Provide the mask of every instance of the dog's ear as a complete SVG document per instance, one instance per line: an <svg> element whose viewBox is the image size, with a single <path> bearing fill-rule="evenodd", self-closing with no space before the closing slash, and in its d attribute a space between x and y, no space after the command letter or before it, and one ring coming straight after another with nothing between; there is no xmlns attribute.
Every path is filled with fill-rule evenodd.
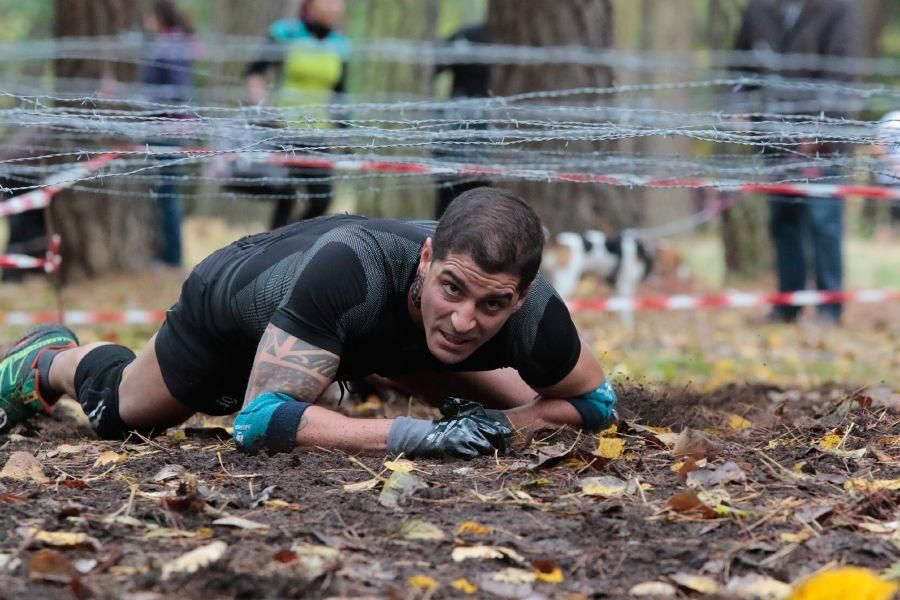
<svg viewBox="0 0 900 600"><path fill-rule="evenodd" d="M646 280L654 268L656 249L652 246L638 240L637 245L638 255L645 264L645 270L641 279Z"/></svg>

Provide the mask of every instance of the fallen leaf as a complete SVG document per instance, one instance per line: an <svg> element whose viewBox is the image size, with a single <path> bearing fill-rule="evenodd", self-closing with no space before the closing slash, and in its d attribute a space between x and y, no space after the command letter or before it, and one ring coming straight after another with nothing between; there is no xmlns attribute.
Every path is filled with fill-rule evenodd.
<svg viewBox="0 0 900 600"><path fill-rule="evenodd" d="M93 465L94 468L101 467L110 464L124 462L126 458L125 454L120 454L114 451L108 451L99 455Z"/></svg>
<svg viewBox="0 0 900 600"><path fill-rule="evenodd" d="M753 427L753 423L740 415L732 414L728 418L728 424L730 428L739 431L751 428Z"/></svg>
<svg viewBox="0 0 900 600"><path fill-rule="evenodd" d="M866 455L867 451L865 447L853 450L844 450L822 446L821 444L817 444L814 448L824 453L844 459L858 459L862 458Z"/></svg>
<svg viewBox="0 0 900 600"><path fill-rule="evenodd" d="M429 486L425 481L411 473L407 473L398 471L394 471L389 478L385 481L384 486L379 496L379 503L384 507L398 509L407 504L415 492Z"/></svg>
<svg viewBox="0 0 900 600"><path fill-rule="evenodd" d="M673 495L667 502L667 506L672 510L678 513L691 513L695 512L699 513L706 518L713 518L717 516L717 513L700 499L696 493L692 492L683 492Z"/></svg>
<svg viewBox="0 0 900 600"><path fill-rule="evenodd" d="M255 530L270 529L269 525L253 521L236 516L229 516L217 519L212 522L213 525L227 526L250 530Z"/></svg>
<svg viewBox="0 0 900 600"><path fill-rule="evenodd" d="M22 481L33 481L37 483L45 483L49 481L49 478L45 476L42 464L32 454L22 451L17 451L12 453L0 473L0 478L9 478Z"/></svg>
<svg viewBox="0 0 900 600"><path fill-rule="evenodd" d="M159 482L178 477L187 471L184 466L176 464L166 464L153 476L152 481Z"/></svg>
<svg viewBox="0 0 900 600"><path fill-rule="evenodd" d="M72 455L85 453L89 449L92 447L88 444L80 444L74 445L66 444L62 444L56 448L54 455Z"/></svg>
<svg viewBox="0 0 900 600"><path fill-rule="evenodd" d="M163 564L161 571L161 579L166 580L174 574L181 573L193 573L204 567L217 561L223 556L227 549L228 545L222 541L214 541L209 544L196 548L167 563Z"/></svg>
<svg viewBox="0 0 900 600"><path fill-rule="evenodd" d="M672 450L674 455L680 457L692 457L696 459L706 458L709 459L714 458L717 452L716 444L711 437L700 431L689 428L684 428L681 432Z"/></svg>
<svg viewBox="0 0 900 600"><path fill-rule="evenodd" d="M18 568L20 561L14 554L6 554L0 553L0 572L7 571L11 572Z"/></svg>
<svg viewBox="0 0 900 600"><path fill-rule="evenodd" d="M473 546L458 546L454 548L451 554L451 558L456 562L460 562L473 559L480 560L508 559L521 564L525 563L524 558L513 549L506 547L496 546L477 545Z"/></svg>
<svg viewBox="0 0 900 600"><path fill-rule="evenodd" d="M429 576L425 575L415 575L408 578L407 582L412 587L428 590L438 590L441 586L437 581Z"/></svg>
<svg viewBox="0 0 900 600"><path fill-rule="evenodd" d="M418 519L413 519L403 523L400 528L399 533L404 539L415 540L442 540L445 536L443 531L435 525L426 521Z"/></svg>
<svg viewBox="0 0 900 600"><path fill-rule="evenodd" d="M492 579L498 582L512 584L525 584L534 582L537 578L535 572L524 569L513 567L507 567L496 572L492 575Z"/></svg>
<svg viewBox="0 0 900 600"><path fill-rule="evenodd" d="M775 579L757 574L733 577L727 584L725 590L730 594L744 600L782 600L788 597L791 592L791 586Z"/></svg>
<svg viewBox="0 0 900 600"><path fill-rule="evenodd" d="M779 534L779 539L784 542L797 544L802 543L809 539L813 534L807 529L802 529L796 533L786 532Z"/></svg>
<svg viewBox="0 0 900 600"><path fill-rule="evenodd" d="M746 481L746 474L736 463L729 461L714 470L695 470L687 473L686 482L689 487L693 488L708 487L717 485L722 483Z"/></svg>
<svg viewBox="0 0 900 600"><path fill-rule="evenodd" d="M30 579L60 583L70 583L78 574L70 560L64 555L58 551L50 549L42 549L35 553L30 559L28 563L28 575Z"/></svg>
<svg viewBox="0 0 900 600"><path fill-rule="evenodd" d="M589 477L581 480L581 484L582 494L586 496L599 496L607 498L613 498L620 497L626 494L628 485L626 481L613 476L601 476L597 477Z"/></svg>
<svg viewBox="0 0 900 600"><path fill-rule="evenodd" d="M539 446L530 450L530 453L535 455L536 459L531 463L527 465L528 469L533 470L544 467L551 467L560 462L571 453L574 447L561 442L547 446Z"/></svg>
<svg viewBox="0 0 900 600"><path fill-rule="evenodd" d="M677 592L676 588L670 584L664 582L654 581L649 581L635 585L629 589L629 595L639 597L649 596L654 597L674 597Z"/></svg>
<svg viewBox="0 0 900 600"><path fill-rule="evenodd" d="M624 432L631 429L639 433L645 434L645 437L649 437L663 447L673 446L677 441L680 435L675 433L668 427L658 427L648 426L632 423L626 423L622 430Z"/></svg>
<svg viewBox="0 0 900 600"><path fill-rule="evenodd" d="M895 491L900 490L900 479L886 480L882 479L874 480L869 480L862 478L854 478L844 482L844 489L850 492L855 492L869 494L878 491Z"/></svg>
<svg viewBox="0 0 900 600"><path fill-rule="evenodd" d="M676 573L669 576L676 584L692 591L707 595L718 593L720 585L715 580L709 577L705 576L686 573Z"/></svg>
<svg viewBox="0 0 900 600"><path fill-rule="evenodd" d="M465 594L473 594L479 589L466 578L461 578L456 580L451 583L451 587Z"/></svg>
<svg viewBox="0 0 900 600"><path fill-rule="evenodd" d="M345 491L356 492L372 490L380 484L382 480L378 478L372 478L359 482L345 484L342 486Z"/></svg>
<svg viewBox="0 0 900 600"><path fill-rule="evenodd" d="M306 579L311 581L327 573L335 571L341 566L342 555L339 550L326 546L302 543L297 543L290 550L297 554L298 560L298 566L302 571Z"/></svg>
<svg viewBox="0 0 900 600"><path fill-rule="evenodd" d="M49 531L39 530L35 528L22 528L21 533L32 540L48 545L62 547L68 547L89 546L96 550L101 547L100 541L84 533L80 532Z"/></svg>
<svg viewBox="0 0 900 600"><path fill-rule="evenodd" d="M797 585L788 600L892 600L900 585L883 580L870 570L858 567L845 567L823 571L814 575Z"/></svg>
<svg viewBox="0 0 900 600"><path fill-rule="evenodd" d="M298 555L291 550L285 549L281 549L273 555L273 559L277 562L284 564L288 564L294 562L298 560Z"/></svg>
<svg viewBox="0 0 900 600"><path fill-rule="evenodd" d="M384 461L384 467L392 471L407 473L411 472L415 469L415 465L412 461L404 459L399 459L395 460Z"/></svg>
<svg viewBox="0 0 900 600"><path fill-rule="evenodd" d="M466 521L461 523L457 529L457 534L464 534L469 533L482 536L492 534L493 529L489 526L473 521Z"/></svg>
<svg viewBox="0 0 900 600"><path fill-rule="evenodd" d="M549 583L558 584L564 582L564 576L561 569L555 561L551 559L540 559L532 562L535 574L537 580Z"/></svg>
<svg viewBox="0 0 900 600"><path fill-rule="evenodd" d="M292 511L297 511L302 510L302 506L295 503L290 503L283 500L276 499L274 500L269 500L264 503L264 506L268 508L285 509Z"/></svg>
<svg viewBox="0 0 900 600"><path fill-rule="evenodd" d="M620 458L624 451L625 447L625 440L618 438L601 437L598 442L598 446L595 452L598 456L609 459L616 459Z"/></svg>

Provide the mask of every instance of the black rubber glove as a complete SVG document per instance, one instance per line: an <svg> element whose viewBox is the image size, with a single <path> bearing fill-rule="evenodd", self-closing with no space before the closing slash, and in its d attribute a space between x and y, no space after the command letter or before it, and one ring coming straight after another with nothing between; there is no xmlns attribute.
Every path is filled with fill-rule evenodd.
<svg viewBox="0 0 900 600"><path fill-rule="evenodd" d="M479 404L451 397L441 405L442 419L434 421L427 421L402 417L396 419L388 438L388 449L393 453L403 453L410 457L433 457L440 458L451 457L468 459L483 455L493 454L495 450L504 452L506 448L506 438L514 434L508 423L488 415L484 408Z"/></svg>

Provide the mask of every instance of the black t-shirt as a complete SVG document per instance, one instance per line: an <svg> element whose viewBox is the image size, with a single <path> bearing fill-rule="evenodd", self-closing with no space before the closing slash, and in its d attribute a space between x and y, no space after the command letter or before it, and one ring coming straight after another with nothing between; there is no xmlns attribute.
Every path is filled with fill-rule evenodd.
<svg viewBox="0 0 900 600"><path fill-rule="evenodd" d="M532 387L546 387L559 382L576 366L581 344L567 309L550 285L540 275L523 305L491 339L458 364L443 364L428 351L424 331L412 321L407 309L407 293L414 278L423 242L433 233L437 222L380 220L348 215L341 215L302 221L277 230L244 238L213 255L197 268L204 273L210 325L225 339L254 349L269 322L302 340L341 356L337 379L347 380L375 373L386 376L420 372L447 371L480 371L514 367Z"/></svg>

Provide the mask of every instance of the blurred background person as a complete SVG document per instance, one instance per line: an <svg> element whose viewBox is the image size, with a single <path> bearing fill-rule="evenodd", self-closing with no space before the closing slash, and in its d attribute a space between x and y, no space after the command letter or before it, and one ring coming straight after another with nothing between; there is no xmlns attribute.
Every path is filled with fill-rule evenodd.
<svg viewBox="0 0 900 600"><path fill-rule="evenodd" d="M188 16L171 0L154 0L149 11L144 14L145 44L141 63L140 76L144 98L152 102L165 105L179 105L187 103L190 99L192 84L192 66L196 45L193 26ZM159 177L151 192L157 200L160 236L158 258L165 266L178 267L182 266L182 209L177 180L181 172L177 165L163 167L157 170ZM152 146L179 146L178 141L162 134L159 139L150 140ZM162 110L160 116L178 119L185 116L176 110ZM173 156L160 156L163 161L172 160ZM168 127L164 121L161 128Z"/></svg>
<svg viewBox="0 0 900 600"><path fill-rule="evenodd" d="M900 189L900 111L891 111L884 115L879 122L879 134L887 140L883 145L874 146L873 152L878 158L880 163L875 176L876 183ZM888 235L893 236L900 233L900 200L890 201Z"/></svg>
<svg viewBox="0 0 900 600"><path fill-rule="evenodd" d="M450 74L451 80L450 97L454 99L479 98L489 96L489 65L485 63L451 63L437 66L434 72L435 78L445 72ZM478 187L491 185L487 179L455 176L439 176L438 182L435 218L440 219L450 202L462 192ZM449 44L484 44L488 42L485 24L472 24L460 29L445 40ZM461 146L469 151L439 150L434 152L435 158L454 162L477 163L483 154L472 150L475 146ZM441 116L445 119L471 120L479 117L483 111L466 109L461 111L448 110ZM457 129L486 129L484 124L463 124L453 126Z"/></svg>
<svg viewBox="0 0 900 600"><path fill-rule="evenodd" d="M334 94L343 94L345 86L346 62L349 51L347 39L338 31L344 16L344 0L304 0L300 5L298 18L275 21L269 29L269 42L266 54L248 66L246 73L249 100L256 104L269 103L269 76L274 74L275 97L272 104L282 107L327 104L331 102ZM287 171L292 178L309 179L305 186L308 197L298 221L324 215L332 200L331 170L326 168L293 168ZM292 221L292 214L297 203L295 186L279 184L267 187L266 193L278 196L270 225L274 229ZM313 137L292 143L294 150L321 146L321 140ZM311 121L304 126L320 129L330 128L332 124L320 121ZM309 117L327 119L331 115L308 113Z"/></svg>
<svg viewBox="0 0 900 600"><path fill-rule="evenodd" d="M862 46L861 16L855 3L849 0L751 0L744 10L734 49L754 52L760 64L777 64L777 54L785 53L841 57L861 56ZM844 200L839 198L770 196L770 228L775 250L776 274L780 293L806 289L809 265L814 273L816 289L839 292L843 287L843 270ZM822 96L821 90L799 90L789 93L780 88L773 92L763 85L764 112L821 112L815 105ZM765 148L788 160L807 160L817 157L827 164L828 155L836 156L846 149L832 143L807 144L784 149ZM777 71L779 76L813 80L853 80L852 76L819 70ZM771 322L793 322L798 318L801 306L776 306L768 317ZM841 320L842 304L819 304L818 315L824 322L836 324ZM816 166L803 169L802 176L814 180L838 175L833 168ZM754 70L761 77L771 73L762 67Z"/></svg>

